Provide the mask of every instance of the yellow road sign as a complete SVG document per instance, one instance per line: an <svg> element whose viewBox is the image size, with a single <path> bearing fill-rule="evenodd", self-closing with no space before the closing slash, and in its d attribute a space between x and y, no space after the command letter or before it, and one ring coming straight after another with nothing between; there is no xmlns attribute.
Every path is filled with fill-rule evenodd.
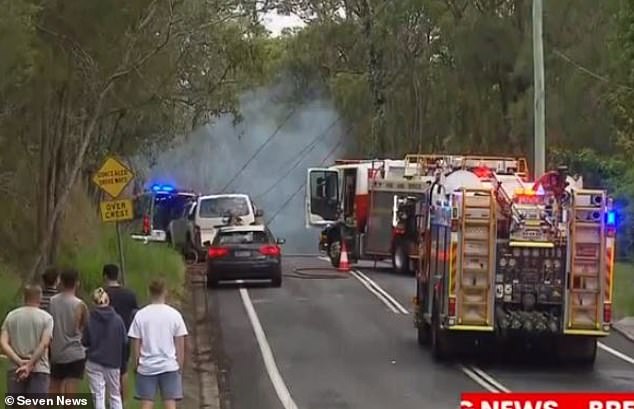
<svg viewBox="0 0 634 409"><path fill-rule="evenodd" d="M127 186L134 178L134 173L126 166L114 157L108 157L99 169L94 175L92 181L105 192L114 198L120 195Z"/></svg>
<svg viewBox="0 0 634 409"><path fill-rule="evenodd" d="M100 204L101 217L103 222L114 222L118 221L131 220L133 217L133 205L132 200L126 199L122 200L118 200L102 201Z"/></svg>

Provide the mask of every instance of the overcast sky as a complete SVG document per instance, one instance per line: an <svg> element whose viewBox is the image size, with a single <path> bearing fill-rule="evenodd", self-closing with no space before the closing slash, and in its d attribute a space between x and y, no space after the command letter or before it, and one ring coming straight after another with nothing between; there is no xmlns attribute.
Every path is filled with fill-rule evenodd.
<svg viewBox="0 0 634 409"><path fill-rule="evenodd" d="M271 31L273 36L278 36L284 28L290 27L303 26L303 22L297 16L293 15L287 16L279 15L274 12L263 14L263 23L267 29Z"/></svg>

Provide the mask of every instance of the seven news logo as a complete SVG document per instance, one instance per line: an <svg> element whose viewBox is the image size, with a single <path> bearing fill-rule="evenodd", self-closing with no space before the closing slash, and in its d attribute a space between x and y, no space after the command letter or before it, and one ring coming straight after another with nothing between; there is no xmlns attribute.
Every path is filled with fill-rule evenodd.
<svg viewBox="0 0 634 409"><path fill-rule="evenodd" d="M503 397L499 395L492 396L488 394L467 394L463 395L460 405L460 409L634 409L634 394L607 394L603 393L591 394L569 394L555 393L531 394L522 393L518 394L504 394Z"/></svg>
<svg viewBox="0 0 634 409"><path fill-rule="evenodd" d="M539 401L513 400L494 399L486 401L481 401L476 403L466 400L462 400L460 404L460 409L560 409L558 402L553 400Z"/></svg>

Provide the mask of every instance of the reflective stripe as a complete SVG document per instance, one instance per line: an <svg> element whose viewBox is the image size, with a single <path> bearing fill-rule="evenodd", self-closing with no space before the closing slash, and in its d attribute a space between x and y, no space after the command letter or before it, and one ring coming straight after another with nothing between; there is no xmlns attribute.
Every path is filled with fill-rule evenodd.
<svg viewBox="0 0 634 409"><path fill-rule="evenodd" d="M449 283L449 295L455 295L456 291L456 279L457 263L458 247L458 243L452 240L451 247L449 272L450 270Z"/></svg>
<svg viewBox="0 0 634 409"><path fill-rule="evenodd" d="M614 268L614 238L606 238L606 268L604 296L604 302L612 302L613 284L613 280L612 280Z"/></svg>

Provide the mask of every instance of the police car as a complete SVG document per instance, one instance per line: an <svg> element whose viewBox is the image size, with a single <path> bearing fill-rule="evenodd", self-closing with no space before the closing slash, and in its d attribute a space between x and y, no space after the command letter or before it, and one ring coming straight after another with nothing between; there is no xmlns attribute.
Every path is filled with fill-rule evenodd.
<svg viewBox="0 0 634 409"><path fill-rule="evenodd" d="M190 204L196 201L198 196L195 192L177 189L173 186L164 184L155 184L134 198L134 219L131 225L131 237L136 240L147 242L163 242L172 243L171 236L171 225L174 220L182 217L189 208Z"/></svg>

